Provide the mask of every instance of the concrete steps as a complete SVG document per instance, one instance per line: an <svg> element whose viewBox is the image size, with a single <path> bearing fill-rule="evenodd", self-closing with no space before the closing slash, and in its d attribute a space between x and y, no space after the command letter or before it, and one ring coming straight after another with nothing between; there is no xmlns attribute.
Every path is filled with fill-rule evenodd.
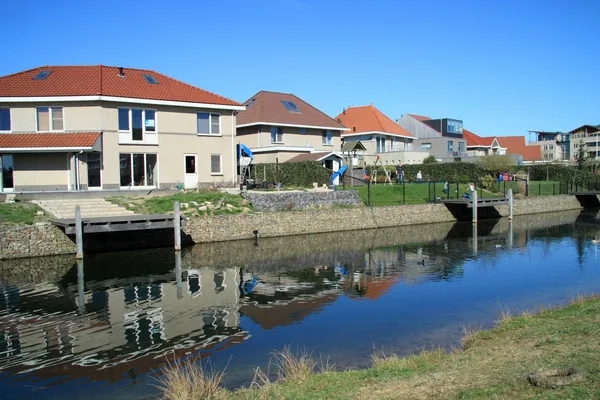
<svg viewBox="0 0 600 400"><path fill-rule="evenodd" d="M57 219L73 219L75 215L75 207L79 204L82 218L118 216L125 216L134 215L134 212L100 198L91 198L89 199L64 199L42 200L34 200L32 202Z"/></svg>

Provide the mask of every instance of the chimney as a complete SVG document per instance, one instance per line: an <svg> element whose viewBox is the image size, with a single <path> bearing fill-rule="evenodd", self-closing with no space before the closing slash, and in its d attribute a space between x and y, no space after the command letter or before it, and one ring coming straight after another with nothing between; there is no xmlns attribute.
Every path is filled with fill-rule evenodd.
<svg viewBox="0 0 600 400"><path fill-rule="evenodd" d="M356 132L356 128L355 125L353 128L353 132Z"/></svg>
<svg viewBox="0 0 600 400"><path fill-rule="evenodd" d="M124 77L125 76L123 71L123 67L119 67L119 72L118 76L120 77Z"/></svg>
<svg viewBox="0 0 600 400"><path fill-rule="evenodd" d="M344 107L343 111L343 115L347 114L346 113L346 109Z"/></svg>

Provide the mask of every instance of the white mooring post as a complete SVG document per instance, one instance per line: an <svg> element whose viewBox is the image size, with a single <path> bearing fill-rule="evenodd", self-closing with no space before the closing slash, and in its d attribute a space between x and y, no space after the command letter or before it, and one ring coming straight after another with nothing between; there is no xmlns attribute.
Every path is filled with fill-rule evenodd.
<svg viewBox="0 0 600 400"><path fill-rule="evenodd" d="M475 255L475 257L478 253L478 228L477 224L473 224L472 229L472 245L473 255Z"/></svg>
<svg viewBox="0 0 600 400"><path fill-rule="evenodd" d="M181 252L176 250L175 255L175 272L176 278L177 294L177 298L180 299L183 297L182 273L182 259Z"/></svg>
<svg viewBox="0 0 600 400"><path fill-rule="evenodd" d="M472 222L473 224L477 224L477 211L478 199L477 192L475 189L472 193L472 218Z"/></svg>
<svg viewBox="0 0 600 400"><path fill-rule="evenodd" d="M175 247L175 251L180 251L181 249L181 229L180 222L181 224L180 211L180 204L178 201L174 201L174 235Z"/></svg>
<svg viewBox="0 0 600 400"><path fill-rule="evenodd" d="M509 188L507 193L508 201L509 213L508 218L511 219L513 218L513 193L512 189Z"/></svg>
<svg viewBox="0 0 600 400"><path fill-rule="evenodd" d="M76 259L83 259L83 228L81 216L80 206L78 204L75 208L75 222L76 244Z"/></svg>
<svg viewBox="0 0 600 400"><path fill-rule="evenodd" d="M513 245L513 224L512 220L509 220L508 239L508 245L509 249L512 249Z"/></svg>
<svg viewBox="0 0 600 400"><path fill-rule="evenodd" d="M85 311L85 291L84 268L84 264L83 260L79 259L76 261L77 265L78 291L77 302L79 312L82 313Z"/></svg>

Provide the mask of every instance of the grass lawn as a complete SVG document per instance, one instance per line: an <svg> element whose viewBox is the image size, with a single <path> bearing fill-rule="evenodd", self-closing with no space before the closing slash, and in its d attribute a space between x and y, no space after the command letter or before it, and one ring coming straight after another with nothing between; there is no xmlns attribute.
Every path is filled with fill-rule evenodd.
<svg viewBox="0 0 600 400"><path fill-rule="evenodd" d="M137 214L172 214L174 201L178 200L180 204L187 203L189 207L182 206L182 214L188 216L209 214L211 210L197 210L204 202L209 202L216 206L220 199L225 198L220 209L211 211L215 214L235 214L247 211L250 207L246 201L239 195L235 195L214 191L207 190L196 192L181 192L168 196L146 197L114 197L106 198L106 200L124 207L135 212ZM191 202L197 202L200 206L194 206ZM226 206L231 205L231 207Z"/></svg>
<svg viewBox="0 0 600 400"><path fill-rule="evenodd" d="M487 331L473 332L466 329L461 348L448 353L438 349L424 351L407 359L375 351L371 359L373 366L367 370L330 371L311 373L316 363L307 357L284 361L285 372L278 383L269 383L262 379L258 388L241 390L234 392L216 389L206 398L223 399L463 399L600 399L600 296L575 299L564 308L547 309L536 314L524 314L517 316L504 315L496 328ZM528 379L528 375L541 371L571 368L577 370L580 379L567 385L552 389L532 385ZM194 389L203 381L192 375L190 380ZM180 392L174 399L191 398Z"/></svg>
<svg viewBox="0 0 600 400"><path fill-rule="evenodd" d="M48 220L48 216L38 216L37 212L42 210L37 206L27 202L16 202L11 204L0 203L0 226L15 225L30 225L39 222Z"/></svg>
<svg viewBox="0 0 600 400"><path fill-rule="evenodd" d="M371 186L371 198L373 206L392 206L406 204L423 204L433 201L434 197L440 197L444 199L448 199L448 194L443 193L444 183L439 182L435 184L423 183L419 184L415 183L407 183L403 185L396 185L377 184ZM366 185L353 187L358 190L359 196L364 203L367 204L368 194L368 189ZM478 195L488 198L493 197L500 197L503 195L486 190L480 191L478 188ZM462 198L463 194L468 191L468 184L460 184L458 190L458 198ZM457 191L456 184L450 186L450 199L457 199ZM347 185L345 189L353 189ZM403 189L405 192L403 198Z"/></svg>

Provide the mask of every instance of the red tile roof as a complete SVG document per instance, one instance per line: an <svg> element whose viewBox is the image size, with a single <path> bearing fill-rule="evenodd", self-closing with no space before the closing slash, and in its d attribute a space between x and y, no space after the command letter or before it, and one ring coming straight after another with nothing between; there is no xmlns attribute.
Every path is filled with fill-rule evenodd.
<svg viewBox="0 0 600 400"><path fill-rule="evenodd" d="M38 133L16 134L0 134L0 148L75 148L92 147L101 135L101 132L79 132L77 133Z"/></svg>
<svg viewBox="0 0 600 400"><path fill-rule="evenodd" d="M542 159L541 154L541 150L540 146L527 146L525 140L525 136L507 136L503 137L498 137L496 138L501 146L507 149L506 154L521 154L524 161L538 161Z"/></svg>
<svg viewBox="0 0 600 400"><path fill-rule="evenodd" d="M276 125L281 124L311 127L320 127L338 130L346 129L343 125L303 100L292 94L264 91L260 91L245 102L246 110L240 111L237 117L237 126L263 123ZM301 112L289 112L281 101L286 101L293 102Z"/></svg>
<svg viewBox="0 0 600 400"><path fill-rule="evenodd" d="M342 132L342 136L345 134L349 134L367 132L378 132L394 134L410 137L413 136L372 105L366 106L350 107L336 117L336 120L340 120L344 125L351 129L350 131Z"/></svg>
<svg viewBox="0 0 600 400"><path fill-rule="evenodd" d="M470 131L463 129L463 137L466 139L468 147L483 146L487 147L492 146L494 141L495 137L482 137Z"/></svg>
<svg viewBox="0 0 600 400"><path fill-rule="evenodd" d="M200 103L236 106L240 103L182 82L154 71L128 68L123 69L124 76L119 76L119 67L98 65L96 66L44 66L0 77L0 97L41 97L64 96L109 96L157 100ZM39 80L31 79L41 71L52 71L45 79ZM149 84L142 75L150 75L157 80L159 84Z"/></svg>

